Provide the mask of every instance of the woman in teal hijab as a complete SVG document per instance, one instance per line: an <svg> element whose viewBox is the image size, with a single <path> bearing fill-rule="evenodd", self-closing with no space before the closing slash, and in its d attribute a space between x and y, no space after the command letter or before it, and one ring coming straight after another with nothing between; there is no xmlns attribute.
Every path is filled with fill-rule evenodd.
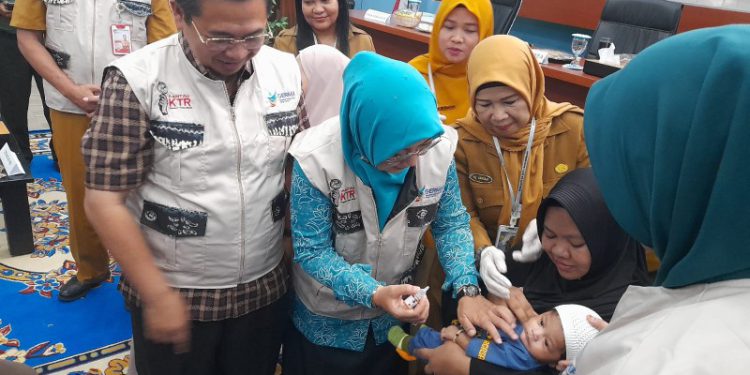
<svg viewBox="0 0 750 375"><path fill-rule="evenodd" d="M496 326L513 333L506 320L513 320L508 310L495 306L479 294L469 217L462 203L453 157L457 141L456 131L440 124L434 97L418 72L408 65L373 53L361 52L352 59L344 73L344 87L340 115L298 135L289 151L295 158L292 181L291 220L295 257L292 275L295 293L292 312L293 325L284 345L284 374L397 374L395 349L387 342L387 331L394 325L425 322L429 309L428 299L422 298L413 308L403 301L421 289L412 284L414 272L421 258L420 239L429 226L432 230L446 277L443 289L459 297L458 315L464 328L472 335L478 326L498 336Z"/></svg>
<svg viewBox="0 0 750 375"><path fill-rule="evenodd" d="M374 191L380 229L382 230L391 212L406 177L409 159L402 159L402 164L391 163L386 166L386 161L398 155L402 150L417 149L421 145L429 145L431 140L437 139L444 131L436 111L430 109L435 106L435 101L427 86L414 81L413 70L397 61L378 57L372 52L359 59L357 64L345 70L340 120L343 152L347 164L362 181ZM393 94L384 93L383 86L398 88Z"/></svg>
<svg viewBox="0 0 750 375"><path fill-rule="evenodd" d="M671 37L641 52L626 68L594 85L587 98L584 129L591 162L607 204L615 218L630 235L654 249L662 262L655 281L659 287L630 287L619 303L609 326L588 344L575 363L576 371L583 374L687 373L735 374L748 372L746 359L750 357L750 329L747 322L750 306L750 181L749 143L750 136L750 26L729 26L695 31Z"/></svg>

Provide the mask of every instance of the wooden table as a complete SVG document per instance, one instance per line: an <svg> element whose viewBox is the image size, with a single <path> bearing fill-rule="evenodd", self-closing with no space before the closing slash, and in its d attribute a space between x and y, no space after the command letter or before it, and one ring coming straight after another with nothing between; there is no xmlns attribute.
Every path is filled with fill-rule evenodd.
<svg viewBox="0 0 750 375"><path fill-rule="evenodd" d="M372 37L377 53L401 61L407 62L416 56L426 53L428 49L430 35L408 28L365 20L363 10L350 10L350 16L352 23L368 32ZM577 71L568 70L557 64L547 64L542 66L546 79L546 95L551 100L559 102L567 101L582 107L585 103L585 99L589 89L599 78Z"/></svg>
<svg viewBox="0 0 750 375"><path fill-rule="evenodd" d="M541 66L545 76L545 94L548 99L557 102L570 102L583 108L590 87L601 78L578 71L571 70L563 68L561 64L545 64Z"/></svg>
<svg viewBox="0 0 750 375"><path fill-rule="evenodd" d="M428 49L430 34L420 32L411 28L407 28L391 24L384 24L367 20L364 19L365 10L350 10L350 18L352 23L366 31L373 39L376 51L380 54L394 59L406 62L419 55L427 53Z"/></svg>

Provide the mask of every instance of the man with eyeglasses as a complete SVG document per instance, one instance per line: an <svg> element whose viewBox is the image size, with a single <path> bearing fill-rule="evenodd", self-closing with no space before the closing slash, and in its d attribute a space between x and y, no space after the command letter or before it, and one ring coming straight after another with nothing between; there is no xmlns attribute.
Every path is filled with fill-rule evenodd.
<svg viewBox="0 0 750 375"><path fill-rule="evenodd" d="M82 143L88 172L86 208L98 232L123 269L121 288L132 315L136 367L139 374L272 374L276 366L284 322L288 272L282 258L282 238L286 198L284 187L286 153L297 130L308 126L302 109L300 71L293 56L267 47L267 0L172 0L172 9L180 33L136 52L111 64L104 74L101 104Z"/></svg>
<svg viewBox="0 0 750 375"><path fill-rule="evenodd" d="M93 288L110 279L109 255L86 216L84 208L84 168L80 147L81 137L89 126L90 117L97 105L100 91L99 85L105 66L121 56L175 33L175 26L167 0L97 0L96 6L87 1L67 0L19 0L15 3L11 26L16 28L19 49L27 61L44 80L45 103L49 106L53 140L67 199L69 220L70 249L77 266L77 273L59 289L58 298L62 301L74 301L84 296Z"/></svg>

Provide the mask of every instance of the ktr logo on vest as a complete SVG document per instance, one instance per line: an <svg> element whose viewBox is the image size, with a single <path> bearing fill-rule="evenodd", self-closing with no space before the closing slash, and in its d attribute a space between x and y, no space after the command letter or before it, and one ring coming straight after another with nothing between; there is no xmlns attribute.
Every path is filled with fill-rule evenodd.
<svg viewBox="0 0 750 375"><path fill-rule="evenodd" d="M352 201L357 199L357 195L355 187L344 187L342 190L342 184L341 180L337 179L333 179L329 181L330 197L334 206L338 207L339 204L341 204Z"/></svg>
<svg viewBox="0 0 750 375"><path fill-rule="evenodd" d="M186 94L177 94L173 95L168 95L168 105L169 109L192 109L191 100L190 95Z"/></svg>
<svg viewBox="0 0 750 375"><path fill-rule="evenodd" d="M159 81L156 86L156 88L159 93L158 104L160 111L164 116L168 115L169 109L192 109L191 98L189 94L170 94L168 87L164 82Z"/></svg>
<svg viewBox="0 0 750 375"><path fill-rule="evenodd" d="M356 200L356 191L354 187L350 187L342 190L339 194L339 203L345 203L351 201Z"/></svg>

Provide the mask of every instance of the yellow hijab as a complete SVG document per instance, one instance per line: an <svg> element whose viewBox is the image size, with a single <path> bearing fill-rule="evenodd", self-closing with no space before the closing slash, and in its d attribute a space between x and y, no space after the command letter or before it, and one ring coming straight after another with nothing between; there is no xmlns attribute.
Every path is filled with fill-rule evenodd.
<svg viewBox="0 0 750 375"><path fill-rule="evenodd" d="M443 0L440 5L435 17L433 31L430 37L429 52L414 58L408 63L419 71L429 83L428 72L428 64L431 66L439 112L447 117L445 124L452 124L458 119L465 115L469 108L468 87L466 79L466 63L456 64L449 63L439 48L438 36L446 18L457 6L463 6L477 18L479 37L480 41L492 35L494 26L493 10L489 0Z"/></svg>
<svg viewBox="0 0 750 375"><path fill-rule="evenodd" d="M473 110L475 96L478 88L487 83L498 82L514 89L525 101L537 123L529 160L526 178L522 191L522 214L519 224L519 233L516 239L520 239L529 221L536 217L537 210L543 198L543 176L544 142L549 132L553 119L568 111L583 112L580 108L568 103L557 103L549 101L544 95L545 79L542 69L535 58L529 45L518 38L506 35L494 35L480 42L473 51L468 61L467 75L471 108L466 116L456 123L475 137L488 145L490 150L495 150L493 139L476 119ZM517 191L521 168L530 132L530 125L521 129L510 137L499 139L508 174L515 194ZM498 222L504 224L509 222L512 209L510 195L505 177L496 183L502 191L505 199ZM488 157L498 158L494 154Z"/></svg>

